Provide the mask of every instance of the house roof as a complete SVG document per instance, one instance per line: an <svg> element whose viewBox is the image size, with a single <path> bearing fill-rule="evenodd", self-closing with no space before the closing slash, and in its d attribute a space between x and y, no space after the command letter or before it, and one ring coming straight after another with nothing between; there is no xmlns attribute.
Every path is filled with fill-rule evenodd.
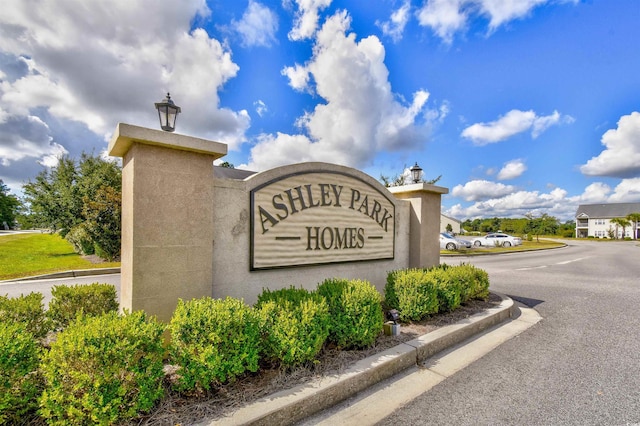
<svg viewBox="0 0 640 426"><path fill-rule="evenodd" d="M441 213L441 217L443 217L453 222L461 224L462 222L459 220L445 215Z"/></svg>
<svg viewBox="0 0 640 426"><path fill-rule="evenodd" d="M582 215L592 218L606 218L625 217L631 213L640 213L640 203L603 203L601 204L591 204L579 205L578 209L575 216L578 217Z"/></svg>

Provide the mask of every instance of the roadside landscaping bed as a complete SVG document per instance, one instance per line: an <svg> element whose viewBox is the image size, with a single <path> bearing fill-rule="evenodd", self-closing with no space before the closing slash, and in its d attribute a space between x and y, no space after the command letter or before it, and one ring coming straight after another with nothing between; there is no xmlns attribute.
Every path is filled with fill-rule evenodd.
<svg viewBox="0 0 640 426"><path fill-rule="evenodd" d="M432 268L389 271L383 295L368 281L325 278L314 290L292 287L275 290L264 289L252 307L236 298L179 300L170 322L162 323L141 311L119 314L114 286L106 284L55 286L46 311L39 292L15 298L0 297L0 423L19 424L93 424L146 425L189 424L206 418L218 418L257 399L317 378L342 372L355 362L483 310L501 301L490 294L488 273L471 265L450 266L443 264ZM402 325L400 336L382 336L385 313L393 309Z"/></svg>
<svg viewBox="0 0 640 426"><path fill-rule="evenodd" d="M154 426L177 425L186 425L209 419L214 419L224 417L244 406L277 392L295 387L321 377L339 374L358 361L448 325L454 324L477 313L498 306L501 302L501 298L491 292L487 300L471 300L454 311L435 315L423 321L401 325L401 334L397 336L380 335L372 347L360 350L340 350L330 346L324 347L315 361L295 368L261 368L256 374L250 374L238 379L235 383L220 386L205 393L184 396L171 391L167 385L167 396L151 414L131 422L127 425Z"/></svg>

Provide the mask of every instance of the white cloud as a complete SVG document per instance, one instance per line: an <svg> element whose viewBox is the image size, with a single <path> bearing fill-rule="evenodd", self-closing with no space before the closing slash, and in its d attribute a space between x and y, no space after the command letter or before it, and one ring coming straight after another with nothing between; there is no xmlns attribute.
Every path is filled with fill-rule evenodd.
<svg viewBox="0 0 640 426"><path fill-rule="evenodd" d="M278 28L278 22L277 15L267 7L256 1L250 0L248 6L243 15L241 21L233 21L232 24L237 32L241 35L244 46L269 46L276 40L275 35Z"/></svg>
<svg viewBox="0 0 640 426"><path fill-rule="evenodd" d="M640 202L640 177L636 178L624 179L615 187L614 192L609 198L609 202Z"/></svg>
<svg viewBox="0 0 640 426"><path fill-rule="evenodd" d="M427 0L417 12L418 22L423 26L430 27L445 43L450 44L456 33L466 30L468 20L475 16L482 15L489 19L489 34L493 32L499 27L513 20L527 17L535 7L557 0ZM570 2L577 4L580 0L567 0L563 2Z"/></svg>
<svg viewBox="0 0 640 426"><path fill-rule="evenodd" d="M384 35L388 36L395 42L399 41L402 37L406 25L410 17L411 6L409 1L407 0L396 10L392 14L389 21L375 23L382 29Z"/></svg>
<svg viewBox="0 0 640 426"><path fill-rule="evenodd" d="M490 21L489 25L491 32L501 25L512 20L526 17L535 7L548 2L548 0L482 0L477 2L476 3L480 6L481 13L489 17Z"/></svg>
<svg viewBox="0 0 640 426"><path fill-rule="evenodd" d="M634 112L619 119L617 128L608 130L602 137L601 141L605 148L598 156L592 158L585 164L580 167L580 170L583 174L591 176L605 176L625 178L630 178L640 176L640 112Z"/></svg>
<svg viewBox="0 0 640 426"><path fill-rule="evenodd" d="M42 0L36 8L21 0L7 0L0 18L0 51L17 59L21 57L30 65L28 71L14 81L3 81L0 88L4 112L16 119L33 115L35 110L45 111L63 123L70 121L80 123L106 141L119 120L157 128L153 104L170 91L175 102L182 107L183 113L178 119L178 131L229 143L232 150L245 140L244 134L251 121L246 111L233 111L219 107L218 89L237 74L239 67L232 61L229 50L201 29L190 31L192 21L196 16L207 17L210 12L203 0L186 0L179 2L157 2L153 0L96 0L89 2L81 0Z"/></svg>
<svg viewBox="0 0 640 426"><path fill-rule="evenodd" d="M611 189L607 184L600 182L596 182L587 186L582 194L578 197L576 201L583 204L589 204L593 203L606 202Z"/></svg>
<svg viewBox="0 0 640 426"><path fill-rule="evenodd" d="M414 148L424 141L419 137L416 122L423 112L429 94L421 90L416 91L410 105L402 105L396 100L388 80L388 71L384 63L385 51L378 37L372 36L357 41L354 33L347 34L351 19L343 10L328 18L317 33L312 57L306 65L287 69L283 73L289 76L291 86L299 90L305 89L322 97L324 101L298 119L297 123L305 135L289 135L281 133L274 135L263 135L258 143L251 151L250 163L247 167L254 170L262 170L279 165L308 161L328 161L351 166L362 166L368 164L379 151L410 147ZM315 85L310 87L311 75Z"/></svg>
<svg viewBox="0 0 640 426"><path fill-rule="evenodd" d="M435 33L447 43L451 43L455 33L461 30L465 27L467 19L467 13L462 8L465 4L470 3L466 0L428 0L418 12L417 15L420 25L431 27Z"/></svg>
<svg viewBox="0 0 640 426"><path fill-rule="evenodd" d="M531 110L527 111L515 110L510 111L496 120L488 123L476 123L464 129L461 135L466 138L471 139L475 145L480 146L503 141L517 134L531 130L532 138L537 138L540 134L551 126L556 124L573 122L573 118L569 116L562 117L557 111L547 116L537 116L535 112Z"/></svg>
<svg viewBox="0 0 640 426"><path fill-rule="evenodd" d="M521 191L513 192L503 196L496 194L496 197L477 202L468 207L458 204L446 211L454 217L468 219L495 217L524 217L528 212L536 216L545 213L563 220L567 220L573 218L577 207L577 202L575 205L567 202L567 192L560 188L556 188L548 193L541 193L538 191Z"/></svg>
<svg viewBox="0 0 640 426"><path fill-rule="evenodd" d="M462 185L456 185L451 192L451 196L462 198L467 201L476 201L502 197L512 193L515 191L515 187L510 185L483 180L474 180Z"/></svg>
<svg viewBox="0 0 640 426"><path fill-rule="evenodd" d="M256 111L256 112L261 118L267 111L268 113L268 108L265 103L261 100L258 100L254 102L254 107Z"/></svg>
<svg viewBox="0 0 640 426"><path fill-rule="evenodd" d="M289 78L289 84L294 90L301 91L305 91L310 90L308 86L310 77L307 68L296 63L293 67L286 67L282 70L281 74Z"/></svg>
<svg viewBox="0 0 640 426"><path fill-rule="evenodd" d="M522 175L527 169L526 165L524 163L521 159L516 159L506 163L503 167L498 173L497 178L499 180L508 180L516 178Z"/></svg>
<svg viewBox="0 0 640 426"><path fill-rule="evenodd" d="M288 34L289 40L298 41L310 38L314 35L318 27L319 17L319 11L327 7L331 4L331 0L293 0L298 9L295 15L295 20L293 29Z"/></svg>

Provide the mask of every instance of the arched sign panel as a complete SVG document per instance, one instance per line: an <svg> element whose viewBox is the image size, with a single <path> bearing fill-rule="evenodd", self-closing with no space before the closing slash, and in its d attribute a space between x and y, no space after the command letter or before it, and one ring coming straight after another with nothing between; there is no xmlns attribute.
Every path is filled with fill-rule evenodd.
<svg viewBox="0 0 640 426"><path fill-rule="evenodd" d="M395 207L389 196L371 184L349 174L329 171L305 171L283 176L250 190L251 216L251 270L367 260L394 258L395 223Z"/></svg>

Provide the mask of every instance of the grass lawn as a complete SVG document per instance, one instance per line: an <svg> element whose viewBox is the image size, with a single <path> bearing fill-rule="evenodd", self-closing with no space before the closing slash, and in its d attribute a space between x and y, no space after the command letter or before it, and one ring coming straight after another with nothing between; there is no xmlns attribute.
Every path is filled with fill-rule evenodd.
<svg viewBox="0 0 640 426"><path fill-rule="evenodd" d="M560 247L564 246L566 244L556 241L541 239L537 242L535 237L533 241L523 241L523 245L512 247L484 247L467 249L456 251L441 250L440 254L448 254L478 255L494 253L504 253L522 251L540 250L545 249Z"/></svg>
<svg viewBox="0 0 640 426"><path fill-rule="evenodd" d="M104 263L93 263L74 252L72 245L58 235L52 234L15 234L0 236L0 280L3 280L76 269L87 269L111 267L120 267L120 262Z"/></svg>

